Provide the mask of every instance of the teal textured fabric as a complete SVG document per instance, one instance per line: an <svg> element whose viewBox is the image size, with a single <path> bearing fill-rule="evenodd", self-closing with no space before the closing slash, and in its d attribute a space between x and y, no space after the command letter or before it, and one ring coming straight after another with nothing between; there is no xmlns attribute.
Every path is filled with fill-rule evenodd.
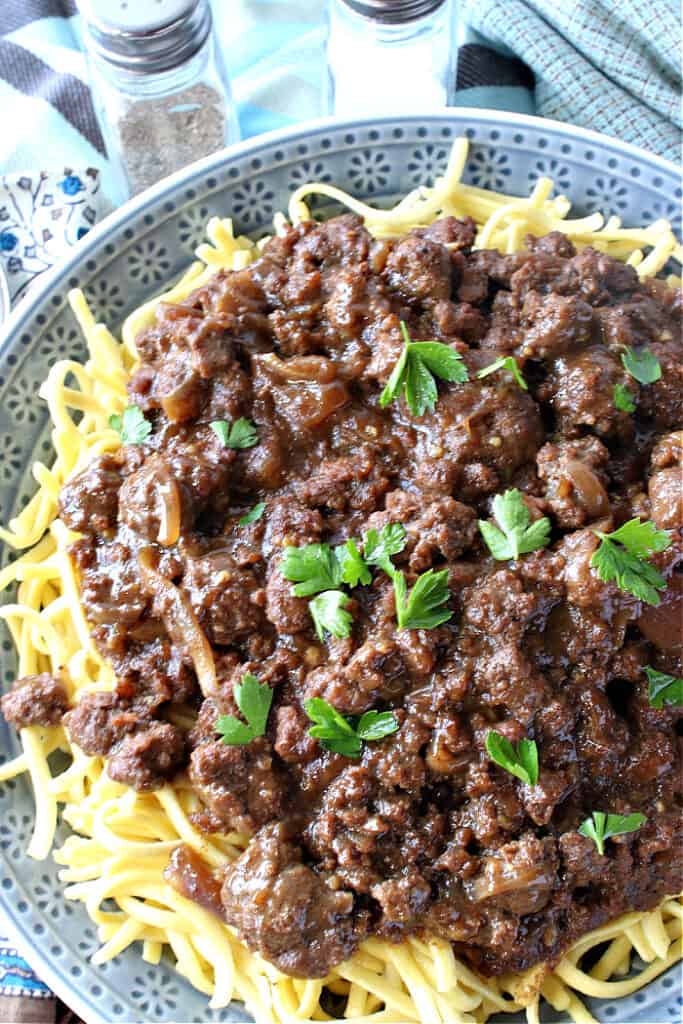
<svg viewBox="0 0 683 1024"><path fill-rule="evenodd" d="M462 0L460 11L467 25L491 43L507 47L532 69L536 78L535 97L536 113L617 136L677 162L681 159L682 128L681 93L681 17L679 0L562 0Z"/></svg>

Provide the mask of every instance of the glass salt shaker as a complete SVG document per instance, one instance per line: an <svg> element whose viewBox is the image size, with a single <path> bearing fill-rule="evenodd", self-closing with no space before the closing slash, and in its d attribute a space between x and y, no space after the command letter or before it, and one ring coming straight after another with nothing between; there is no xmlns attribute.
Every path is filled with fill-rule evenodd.
<svg viewBox="0 0 683 1024"><path fill-rule="evenodd" d="M216 43L209 0L78 0L84 22L83 33L88 55L95 104L108 152L126 194L136 194L172 172L237 140L239 133L228 77Z"/></svg>
<svg viewBox="0 0 683 1024"><path fill-rule="evenodd" d="M452 101L454 88L453 0L329 0L329 26L327 53L329 77L328 111L337 115L352 116L432 110L446 106Z"/></svg>

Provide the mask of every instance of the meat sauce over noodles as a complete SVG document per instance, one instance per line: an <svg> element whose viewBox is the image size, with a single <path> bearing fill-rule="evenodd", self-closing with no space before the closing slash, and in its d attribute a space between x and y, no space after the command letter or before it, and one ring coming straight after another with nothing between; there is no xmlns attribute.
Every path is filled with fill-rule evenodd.
<svg viewBox="0 0 683 1024"><path fill-rule="evenodd" d="M370 934L398 941L413 933L445 937L458 954L486 975L556 961L574 938L626 910L649 908L680 888L681 796L680 707L651 707L644 666L681 676L681 373L680 294L589 248L579 252L559 233L528 241L528 250L512 255L473 250L474 224L449 217L394 241L374 241L354 215L304 224L268 242L259 260L243 271L220 273L180 305L160 304L155 324L137 338L140 364L129 385L130 398L153 427L144 441L96 458L61 490L61 518L81 536L72 546L83 604L99 649L116 668L116 690L85 695L63 718L71 736L87 754L106 756L110 777L139 790L155 789L185 771L202 805L194 821L205 832L238 830L253 836L245 852L218 878L188 849L178 848L166 874L173 885L232 924L250 947L291 975L322 977ZM351 636L319 640L308 606L280 571L285 546L336 544L391 523L404 524L407 543L393 559L410 586L425 571L448 569L450 620L434 628L398 629L392 581L383 571L350 592ZM657 608L600 579L590 565L598 537L637 515L671 532L672 545L651 559L668 584ZM414 417L402 397L382 409L378 399L402 351L401 320L414 341L443 341L463 357L469 381L439 384L435 411ZM513 560L494 560L476 523L491 518L493 497L518 487L531 518L550 517L550 544ZM399 728L352 758L329 751L310 735L304 701L321 697L346 717L392 710ZM241 716L232 691L247 671L273 690L266 735L228 746L215 729L219 715ZM14 724L55 724L67 709L65 691L56 677L20 679L2 705ZM492 728L512 742L535 739L541 765L537 784L525 784L491 760L484 743ZM577 827L595 810L647 816L640 830L609 840L603 854ZM641 387L621 362L624 346L649 349L661 365L661 379ZM210 423L252 421L258 443L242 449L227 447ZM514 356L529 388L524 391L505 369L478 380L477 371L502 356ZM217 686L202 696L195 667L214 659ZM615 386L628 387L636 407L632 414L615 406ZM189 734L173 723L178 705L198 715ZM259 501L266 509L254 522L239 520Z"/></svg>

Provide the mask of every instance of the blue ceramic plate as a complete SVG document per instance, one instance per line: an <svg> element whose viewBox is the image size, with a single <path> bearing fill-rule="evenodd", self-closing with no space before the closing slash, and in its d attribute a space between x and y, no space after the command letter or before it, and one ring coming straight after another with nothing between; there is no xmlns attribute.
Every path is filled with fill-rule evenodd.
<svg viewBox="0 0 683 1024"><path fill-rule="evenodd" d="M463 133L472 140L466 180L480 186L525 195L539 175L551 176L581 214L598 210L619 215L626 224L641 225L665 216L680 236L681 179L674 165L613 139L555 122L492 111L461 109L437 115L383 118L350 122L324 121L257 138L209 158L160 183L109 217L80 243L69 260L45 278L13 314L0 347L0 519L5 523L35 492L30 468L35 458L50 460L50 446L46 410L37 397L39 385L56 359L84 357L83 343L65 298L70 287L83 287L97 317L113 325L179 274L191 259L210 215L232 215L240 232L267 232L274 212L285 208L290 191L309 179L331 182L371 201L407 192L420 183L429 183L444 167L452 140ZM209 1012L205 999L165 964L152 968L132 949L99 969L88 963L98 941L82 907L64 900L55 864L33 862L24 855L33 820L33 802L29 783L24 778L0 787L0 904L19 945L39 974L88 1024L123 1022L245 1021L241 1007ZM643 991L621 1001L591 1007L598 1020L623 1024L667 1022L681 1018L680 977L674 968ZM3 686L14 679L14 658L7 635L3 636ZM1 723L0 748L11 758L18 750L16 736ZM558 1021L562 1018L546 1008L545 1021ZM11 556L4 550L2 564Z"/></svg>

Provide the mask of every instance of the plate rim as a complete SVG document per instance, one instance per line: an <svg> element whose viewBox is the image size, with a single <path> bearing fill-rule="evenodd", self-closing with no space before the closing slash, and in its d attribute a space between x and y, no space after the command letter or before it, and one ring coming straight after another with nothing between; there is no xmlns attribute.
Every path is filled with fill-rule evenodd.
<svg viewBox="0 0 683 1024"><path fill-rule="evenodd" d="M387 112L380 115L364 117L328 117L309 120L261 134L233 144L188 165L163 179L111 212L77 243L65 259L41 276L41 280L24 296L0 327L0 364L36 306L40 305L69 276L78 276L79 268L110 234L151 206L159 204L167 193L183 187L195 178L220 169L232 160L289 142L299 137L313 135L324 131L355 130L396 122L407 124L451 121L454 125L468 120L517 126L521 129L547 130L645 162L667 174L679 177L682 171L675 163L616 137L554 119L487 108L456 106L416 113ZM13 944L24 958L37 968L42 981L88 1024L109 1024L109 1019L103 1016L81 995L78 987L60 974L47 954L22 927L19 919L3 900L3 926Z"/></svg>
<svg viewBox="0 0 683 1024"><path fill-rule="evenodd" d="M111 212L76 244L65 260L46 271L34 288L30 289L4 323L0 335L0 360L14 334L19 331L34 305L38 305L63 278L69 276L109 233L159 200L166 194L197 176L217 169L231 160L292 139L324 130L356 129L396 121L408 123L430 121L478 119L485 122L504 121L512 125L538 129L543 127L646 161L666 173L680 176L681 170L676 164L645 149L622 141L616 137L554 119L486 108L466 107L443 107L440 111L407 114L398 112L358 118L327 117L304 121L294 125L270 131L233 144L192 163L164 178Z"/></svg>

